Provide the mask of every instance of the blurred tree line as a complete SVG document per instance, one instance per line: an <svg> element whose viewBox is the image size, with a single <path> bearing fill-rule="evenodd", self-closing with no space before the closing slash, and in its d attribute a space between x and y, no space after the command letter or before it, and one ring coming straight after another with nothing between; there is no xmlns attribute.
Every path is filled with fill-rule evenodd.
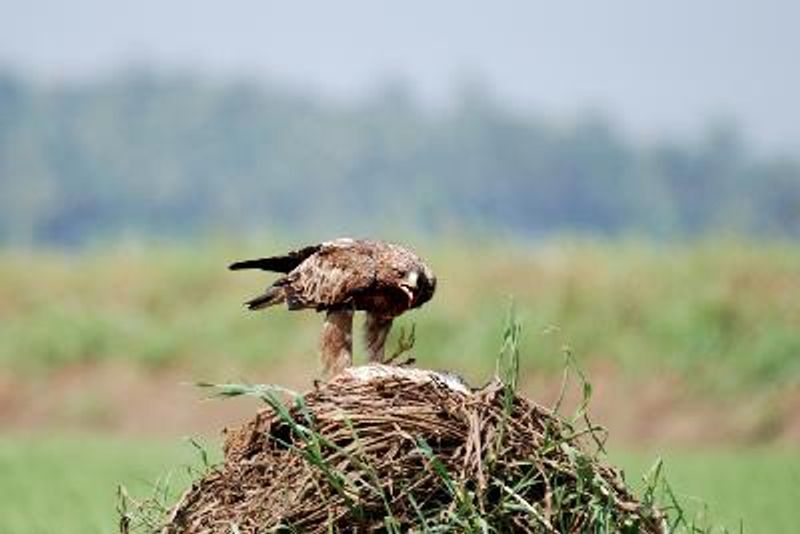
<svg viewBox="0 0 800 534"><path fill-rule="evenodd" d="M433 233L478 229L536 236L558 231L679 237L718 232L800 238L800 161L792 158L754 154L733 125L715 125L697 139L631 142L605 117L590 113L571 121L557 122L506 108L480 87L464 87L452 107L435 110L422 106L402 84L390 85L357 102L336 101L270 85L243 82L227 83L142 72L130 72L105 81L35 84L11 73L0 73L0 244L76 244L123 235L180 236L233 231L312 233L321 238L342 231L372 233L388 227Z"/></svg>

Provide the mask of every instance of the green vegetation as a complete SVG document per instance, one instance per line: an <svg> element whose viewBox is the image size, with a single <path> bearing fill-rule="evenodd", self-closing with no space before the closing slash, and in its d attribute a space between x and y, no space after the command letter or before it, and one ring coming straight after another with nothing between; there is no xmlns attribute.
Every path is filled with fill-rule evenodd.
<svg viewBox="0 0 800 534"><path fill-rule="evenodd" d="M562 369L561 345L569 342L585 367L596 361L611 362L632 373L666 369L689 377L700 386L733 391L741 388L798 384L800 377L800 249L793 245L703 241L692 244L663 246L622 243L593 244L577 242L525 247L484 243L467 245L428 243L418 247L436 269L440 282L437 296L424 308L399 319L398 326L417 324L416 355L425 366L450 369L477 383L493 373L497 342L502 337L502 312L513 294L525 331L521 340L523 377ZM285 243L242 243L238 246L152 247L123 247L74 255L5 252L0 259L0 366L18 371L46 372L64 365L114 359L146 366L191 365L194 370L223 370L232 378L259 369L302 369L310 376L316 364L316 341L321 319L314 314L272 310L267 314L251 314L242 309L241 303L268 283L269 275L233 273L224 270L230 260L285 249Z"/></svg>
<svg viewBox="0 0 800 534"><path fill-rule="evenodd" d="M324 227L334 234L389 228L444 233L456 228L499 230L527 236L572 231L619 235L634 231L657 237L696 235L717 231L779 236L800 236L800 163L796 158L758 155L731 125L717 124L693 137L649 143L627 140L608 119L594 112L559 122L509 109L492 95L466 86L459 103L447 110L429 110L398 86L354 102L333 102L288 88L250 83L217 83L195 78L134 72L105 81L40 84L0 71L0 243L75 245L132 234L151 236L197 236L222 231L280 230L315 234Z"/></svg>
<svg viewBox="0 0 800 534"><path fill-rule="evenodd" d="M11 534L48 532L71 533L114 532L118 518L115 509L117 485L123 483L134 496L150 495L153 481L170 472L174 473L173 491L180 492L188 480L181 465L199 465L199 459L192 447L173 439L168 441L113 438L94 435L55 438L41 435L27 436L2 435L0 442L0 531ZM730 531L737 532L741 519L747 532L793 532L797 518L796 504L800 498L800 456L793 450L769 449L747 450L679 450L664 454L667 475L678 496L697 511L706 503L715 523L722 522ZM625 467L628 480L635 483L653 462L653 454L637 452L613 454L614 460ZM208 448L215 452L216 444Z"/></svg>
<svg viewBox="0 0 800 534"><path fill-rule="evenodd" d="M181 444L178 440L160 441L91 435L54 436L41 434L11 436L4 434L0 441L0 532L11 534L41 533L46 532L71 533L116 532L117 515L115 510L117 486L122 483L132 492L138 495L150 495L159 476L175 491L182 491L190 479L184 466L197 465L197 456L188 444Z"/></svg>
<svg viewBox="0 0 800 534"><path fill-rule="evenodd" d="M760 448L742 449L682 449L672 450L664 454L665 471L671 486L689 514L704 516L708 524L722 525L732 532L738 532L741 525L744 532L757 533L763 532L786 533L796 530L798 517L797 504L800 500L800 457L796 450ZM639 451L611 455L613 461L624 467L629 481L637 481L639 473L644 473L653 461L653 455Z"/></svg>
<svg viewBox="0 0 800 534"><path fill-rule="evenodd" d="M593 244L574 242L528 248L482 243L479 254L474 246L425 244L419 248L432 262L440 278L440 293L428 307L400 321L406 325L417 322L415 352L425 365L457 370L476 383L493 373L503 326L498 312L508 306L506 295L513 294L525 328L521 337L522 377L562 368L561 347L567 339L584 363L612 360L634 374L665 368L685 374L698 384L719 386L734 391L797 384L800 311L800 250L789 244L707 242L659 247L637 243ZM147 366L188 365L250 376L250 371L281 366L313 368L318 316L277 311L269 317L246 315L239 304L265 281L261 275L242 276L223 270L229 260L283 247L274 243L242 243L235 247L210 245L193 248L123 247L74 255L5 252L0 263L0 369L21 379L71 364L89 364L107 359ZM149 495L157 478L173 472L172 492L179 492L189 481L184 465L200 463L194 449L178 440L128 439L91 434L2 434L0 444L0 532L111 532L116 528L116 486L122 482L134 496ZM796 524L796 503L800 498L800 458L796 450L772 448L675 450L619 453L611 435L611 460L626 468L629 481L638 481L659 454L664 457L669 482L691 515L709 504L709 522L736 532L742 520L745 532L790 532Z"/></svg>

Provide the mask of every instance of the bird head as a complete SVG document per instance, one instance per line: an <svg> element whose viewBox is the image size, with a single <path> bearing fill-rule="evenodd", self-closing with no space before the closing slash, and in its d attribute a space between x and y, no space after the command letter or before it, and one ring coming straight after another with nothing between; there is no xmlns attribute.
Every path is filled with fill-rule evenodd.
<svg viewBox="0 0 800 534"><path fill-rule="evenodd" d="M409 307L414 308L418 307L430 300L435 292L436 284L436 277L427 266L422 265L409 270L404 275L399 284L401 289L405 292L409 299Z"/></svg>

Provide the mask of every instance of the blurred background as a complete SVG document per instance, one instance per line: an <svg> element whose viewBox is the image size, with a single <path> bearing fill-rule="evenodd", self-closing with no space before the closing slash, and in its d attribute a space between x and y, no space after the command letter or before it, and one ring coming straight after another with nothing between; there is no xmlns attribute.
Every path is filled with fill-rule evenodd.
<svg viewBox="0 0 800 534"><path fill-rule="evenodd" d="M674 488L707 522L745 531L788 532L797 524L800 478L800 150L798 5L788 1L629 3L521 2L486 5L412 0L395 5L350 0L328 3L133 1L0 2L0 473L0 531L9 532L109 532L115 529L114 495L117 483L145 495L159 476L174 472L173 489L179 491L196 453L183 437L194 436L218 457L221 427L240 424L258 406L250 401L209 402L190 384L199 380L265 382L306 390L317 373L316 343L321 319L313 314L247 314L240 304L270 281L264 274L228 273L227 263L345 235L391 239L409 244L429 260L440 280L437 297L423 309L403 317L398 326L416 325L418 364L458 372L477 386L491 379L511 296L524 327L522 381L526 394L546 405L557 396L567 351L572 352L594 386L593 417L610 431L609 451L633 484L656 457L664 457Z"/></svg>

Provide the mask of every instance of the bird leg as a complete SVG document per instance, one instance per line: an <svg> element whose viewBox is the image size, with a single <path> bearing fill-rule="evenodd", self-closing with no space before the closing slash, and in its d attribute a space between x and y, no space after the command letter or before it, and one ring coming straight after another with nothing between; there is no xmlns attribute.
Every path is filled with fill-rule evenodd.
<svg viewBox="0 0 800 534"><path fill-rule="evenodd" d="M384 359L384 350L387 338L394 318L381 316L368 312L367 311L365 323L365 337L368 354L370 362L382 363Z"/></svg>
<svg viewBox="0 0 800 534"><path fill-rule="evenodd" d="M341 310L329 310L326 315L320 340L320 350L322 363L325 376L331 378L347 367L352 366L352 336L353 310L345 309Z"/></svg>

